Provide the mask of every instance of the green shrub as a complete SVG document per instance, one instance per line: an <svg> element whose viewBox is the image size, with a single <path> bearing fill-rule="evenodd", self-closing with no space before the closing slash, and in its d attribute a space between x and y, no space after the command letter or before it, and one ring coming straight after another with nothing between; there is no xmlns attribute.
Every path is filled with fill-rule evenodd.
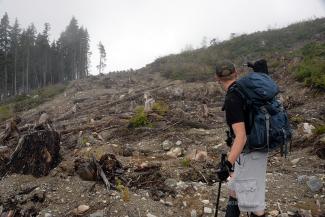
<svg viewBox="0 0 325 217"><path fill-rule="evenodd" d="M164 115L169 111L169 107L165 102L161 101L158 101L154 103L152 110L158 113L158 114L163 116Z"/></svg>
<svg viewBox="0 0 325 217"><path fill-rule="evenodd" d="M88 137L84 135L85 136L82 136L80 143L81 141L81 145L87 145L85 144L89 142L89 138Z"/></svg>
<svg viewBox="0 0 325 217"><path fill-rule="evenodd" d="M190 167L191 160L187 158L185 158L181 160L181 163L183 167Z"/></svg>
<svg viewBox="0 0 325 217"><path fill-rule="evenodd" d="M116 190L120 192L122 194L122 198L124 202L128 202L130 199L130 195L128 187L124 186L121 180L117 178L116 179Z"/></svg>
<svg viewBox="0 0 325 217"><path fill-rule="evenodd" d="M325 133L325 125L318 125L320 126L316 126L314 130L314 132L316 135L320 135Z"/></svg>
<svg viewBox="0 0 325 217"><path fill-rule="evenodd" d="M320 44L316 43L310 43L301 49L300 53L303 55L304 59L297 67L295 72L295 76L297 80L305 83L305 85L313 87L325 89L325 43Z"/></svg>
<svg viewBox="0 0 325 217"><path fill-rule="evenodd" d="M144 107L142 106L137 108L136 107L136 111L134 116L130 119L129 123L129 127L131 128L135 128L144 126L148 126L150 123L148 119L147 113L145 112L144 111Z"/></svg>
<svg viewBox="0 0 325 217"><path fill-rule="evenodd" d="M1 122L8 119L13 115L11 106L9 105L4 105L0 106L0 122Z"/></svg>
<svg viewBox="0 0 325 217"><path fill-rule="evenodd" d="M304 118L302 116L298 115L294 116L291 116L290 119L291 122L294 122L298 124L304 122Z"/></svg>

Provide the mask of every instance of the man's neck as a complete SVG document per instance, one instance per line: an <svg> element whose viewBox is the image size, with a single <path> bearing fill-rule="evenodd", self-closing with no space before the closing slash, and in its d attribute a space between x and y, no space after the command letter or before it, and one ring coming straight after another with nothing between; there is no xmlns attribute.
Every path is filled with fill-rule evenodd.
<svg viewBox="0 0 325 217"><path fill-rule="evenodd" d="M236 81L234 80L229 80L231 81L227 81L223 83L224 90L227 91L231 85L232 84Z"/></svg>

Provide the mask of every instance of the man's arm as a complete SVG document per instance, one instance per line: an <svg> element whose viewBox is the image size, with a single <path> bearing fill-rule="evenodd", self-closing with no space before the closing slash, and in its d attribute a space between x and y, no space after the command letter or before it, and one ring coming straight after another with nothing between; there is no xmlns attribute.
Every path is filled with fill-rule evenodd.
<svg viewBox="0 0 325 217"><path fill-rule="evenodd" d="M228 157L228 161L233 165L239 156L243 149L246 143L247 138L246 136L245 123L243 122L239 122L231 125L235 135L235 138L232 146Z"/></svg>

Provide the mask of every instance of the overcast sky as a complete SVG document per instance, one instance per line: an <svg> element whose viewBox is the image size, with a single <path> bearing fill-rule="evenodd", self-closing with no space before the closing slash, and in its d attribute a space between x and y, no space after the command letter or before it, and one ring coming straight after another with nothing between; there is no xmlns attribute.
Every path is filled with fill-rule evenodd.
<svg viewBox="0 0 325 217"><path fill-rule="evenodd" d="M265 30L270 27L275 28L283 27L291 23L312 18L325 16L325 0L320 0L0 0L0 17L7 11L12 24L16 16L22 26L27 27L32 21L40 32L45 22L49 22L51 26L51 39L56 39L68 24L72 16L76 17L80 24L87 28L90 34L92 55L91 60L91 73L96 74L95 66L99 63L97 45L101 40L107 51L107 72L132 68L136 69L144 66L158 57L173 53L178 53L189 43L195 48L199 47L204 36L209 39L216 38L223 40L229 38L230 33L249 33L260 30Z"/></svg>

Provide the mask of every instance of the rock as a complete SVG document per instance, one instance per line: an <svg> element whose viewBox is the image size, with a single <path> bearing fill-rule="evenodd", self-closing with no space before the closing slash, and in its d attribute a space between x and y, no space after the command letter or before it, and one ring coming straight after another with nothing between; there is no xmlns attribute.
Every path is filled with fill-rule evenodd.
<svg viewBox="0 0 325 217"><path fill-rule="evenodd" d="M51 123L50 118L50 116L45 112L43 113L42 113L38 121L38 124L41 125Z"/></svg>
<svg viewBox="0 0 325 217"><path fill-rule="evenodd" d="M297 158L292 160L291 161L292 164L297 164L300 160L302 158Z"/></svg>
<svg viewBox="0 0 325 217"><path fill-rule="evenodd" d="M45 213L44 217L52 217L54 216L50 213ZM1 213L1 212L0 211L0 213Z"/></svg>
<svg viewBox="0 0 325 217"><path fill-rule="evenodd" d="M98 139L102 141L104 141L104 138L99 134L97 134Z"/></svg>
<svg viewBox="0 0 325 217"><path fill-rule="evenodd" d="M213 149L220 149L218 148L222 147L223 144L222 143L214 146L213 145Z"/></svg>
<svg viewBox="0 0 325 217"><path fill-rule="evenodd" d="M319 158L324 159L325 159L325 146L321 148L320 147L317 151L316 149L316 154ZM324 143L325 145L325 142Z"/></svg>
<svg viewBox="0 0 325 217"><path fill-rule="evenodd" d="M279 211L277 210L273 210L268 213L272 216L278 216L279 215Z"/></svg>
<svg viewBox="0 0 325 217"><path fill-rule="evenodd" d="M177 146L180 146L182 143L182 141L178 140L176 143Z"/></svg>
<svg viewBox="0 0 325 217"><path fill-rule="evenodd" d="M104 217L104 210L100 210L96 212L92 214L91 213L89 217Z"/></svg>
<svg viewBox="0 0 325 217"><path fill-rule="evenodd" d="M325 144L325 135L324 135L320 138L319 142L320 140L320 142Z"/></svg>
<svg viewBox="0 0 325 217"><path fill-rule="evenodd" d="M90 207L87 205L79 205L76 209L75 208L73 212L77 215L82 214L89 210Z"/></svg>
<svg viewBox="0 0 325 217"><path fill-rule="evenodd" d="M300 184L304 184L305 183L307 179L307 175L301 175L297 177L298 183Z"/></svg>
<svg viewBox="0 0 325 217"><path fill-rule="evenodd" d="M86 181L95 181L96 179L96 170L93 166L86 162L83 162L83 163L79 165L79 164L75 162L76 173L78 174L80 178Z"/></svg>
<svg viewBox="0 0 325 217"><path fill-rule="evenodd" d="M308 210L300 209L298 213L300 214L300 216L308 217L312 217L312 215L311 210Z"/></svg>
<svg viewBox="0 0 325 217"><path fill-rule="evenodd" d="M177 183L177 188L182 189L184 189L188 187L188 186L185 182L181 181L180 181L178 182Z"/></svg>
<svg viewBox="0 0 325 217"><path fill-rule="evenodd" d="M283 214L280 214L276 217L288 217L290 216L286 213L281 213Z"/></svg>
<svg viewBox="0 0 325 217"><path fill-rule="evenodd" d="M206 205L208 205L209 204L209 200L202 200L201 202Z"/></svg>
<svg viewBox="0 0 325 217"><path fill-rule="evenodd" d="M175 158L179 157L183 155L183 149L179 147L175 147L177 148L172 148L168 153L167 151L167 156L169 156Z"/></svg>
<svg viewBox="0 0 325 217"><path fill-rule="evenodd" d="M143 162L142 162L139 167L139 168L144 169L144 168L148 168L149 164L149 162L147 161Z"/></svg>
<svg viewBox="0 0 325 217"><path fill-rule="evenodd" d="M207 160L208 156L207 157L207 152L205 151L203 151L195 149L191 151L186 157L188 159L196 161L203 162Z"/></svg>
<svg viewBox="0 0 325 217"><path fill-rule="evenodd" d="M308 135L312 135L313 132L312 131L316 128L314 126L308 123L303 123L303 132Z"/></svg>
<svg viewBox="0 0 325 217"><path fill-rule="evenodd" d="M191 213L191 217L197 217L197 211L196 210L192 210Z"/></svg>
<svg viewBox="0 0 325 217"><path fill-rule="evenodd" d="M194 160L196 161L203 162L207 160L208 156L207 157L207 152L205 151L198 151L196 155Z"/></svg>
<svg viewBox="0 0 325 217"><path fill-rule="evenodd" d="M289 216L293 216L297 214L296 213L291 211L287 211L287 213Z"/></svg>
<svg viewBox="0 0 325 217"><path fill-rule="evenodd" d="M164 183L165 185L171 188L175 188L177 185L177 180L169 178L170 179L166 179Z"/></svg>
<svg viewBox="0 0 325 217"><path fill-rule="evenodd" d="M105 141L109 140L112 136L112 131L110 130L105 130L99 133L99 134Z"/></svg>
<svg viewBox="0 0 325 217"><path fill-rule="evenodd" d="M150 217L156 217L156 216L150 213L149 213L145 216Z"/></svg>
<svg viewBox="0 0 325 217"><path fill-rule="evenodd" d="M168 151L172 148L173 144L168 140L166 140L162 143L162 147L164 151Z"/></svg>
<svg viewBox="0 0 325 217"><path fill-rule="evenodd" d="M204 207L204 213L207 214L211 214L212 213L212 209L208 207Z"/></svg>
<svg viewBox="0 0 325 217"><path fill-rule="evenodd" d="M46 194L45 191L43 191L38 188L36 188L33 195L31 199L34 203L37 202L42 203L44 202L46 198Z"/></svg>
<svg viewBox="0 0 325 217"><path fill-rule="evenodd" d="M321 180L318 178L314 176L313 176L309 177L309 178L307 182L307 185L312 192L316 192L320 190L321 189L323 185Z"/></svg>
<svg viewBox="0 0 325 217"><path fill-rule="evenodd" d="M125 157L129 157L133 155L134 149L135 148L132 148L130 144L125 144L124 146L123 144L122 151L122 155Z"/></svg>
<svg viewBox="0 0 325 217"><path fill-rule="evenodd" d="M183 96L184 92L184 90L182 88L178 87L176 87L173 92L174 96L180 97Z"/></svg>

